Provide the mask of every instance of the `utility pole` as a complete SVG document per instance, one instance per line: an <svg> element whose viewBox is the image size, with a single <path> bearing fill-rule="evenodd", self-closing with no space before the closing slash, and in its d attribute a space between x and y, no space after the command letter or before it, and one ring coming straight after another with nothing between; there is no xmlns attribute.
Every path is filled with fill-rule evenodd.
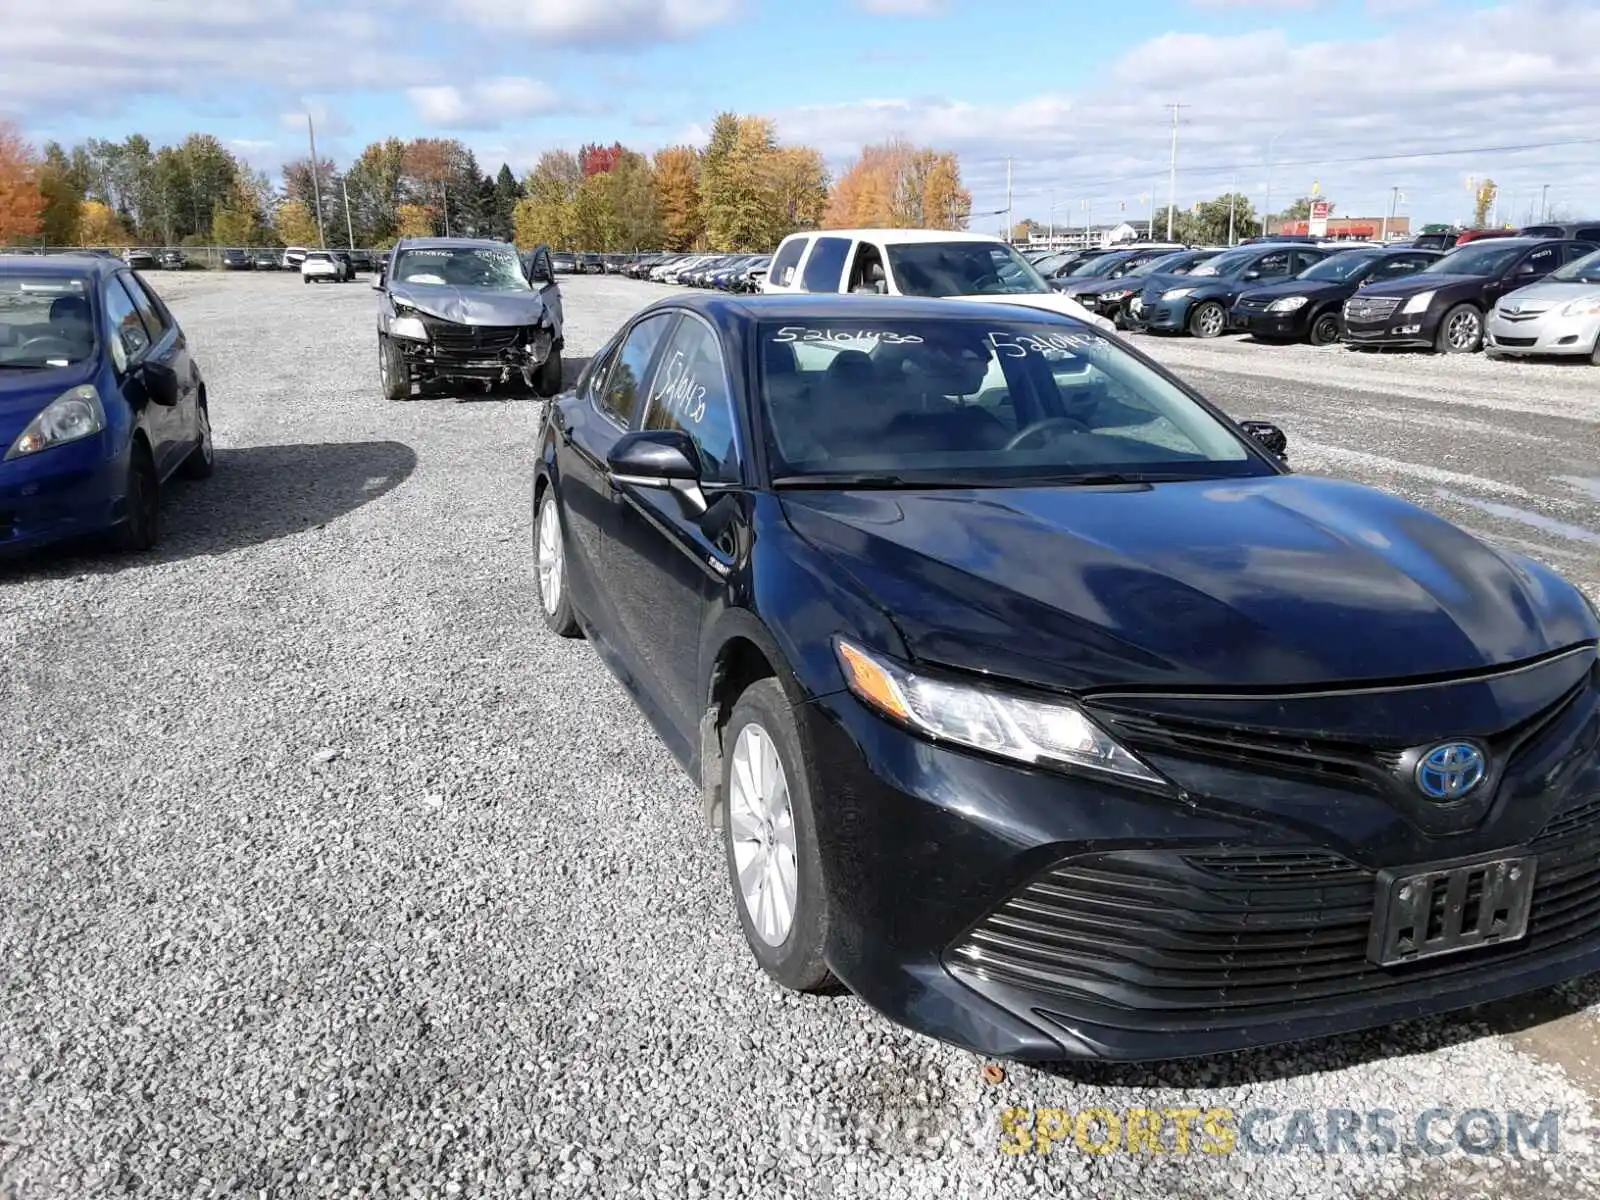
<svg viewBox="0 0 1600 1200"><path fill-rule="evenodd" d="M1012 183L1012 159L1009 155L1006 160L1007 176L1007 199L1005 239L1009 245L1013 239L1013 206Z"/></svg>
<svg viewBox="0 0 1600 1200"><path fill-rule="evenodd" d="M1389 226L1395 214L1400 190L1396 185L1391 192L1391 202L1387 214L1382 223L1380 238L1380 242L1387 243Z"/></svg>
<svg viewBox="0 0 1600 1200"><path fill-rule="evenodd" d="M1267 162L1266 200L1261 223L1261 232L1264 237L1270 232L1268 227L1271 219L1272 181L1275 143L1282 134L1282 129L1269 139Z"/></svg>
<svg viewBox="0 0 1600 1200"><path fill-rule="evenodd" d="M1167 217L1167 238L1169 242L1173 239L1174 233L1175 200L1176 192L1176 169L1178 146L1180 112L1186 105L1175 103L1168 105L1172 112L1171 157L1169 172L1169 203Z"/></svg>
<svg viewBox="0 0 1600 1200"><path fill-rule="evenodd" d="M342 175L340 180L343 203L347 224L347 233L349 245L348 249L354 249L353 227L348 197L347 183Z"/></svg>
<svg viewBox="0 0 1600 1200"><path fill-rule="evenodd" d="M315 144L313 120L310 111L307 112L308 134L310 146L310 159L314 196L314 207L318 230L320 248L326 250L326 239L320 197L320 168Z"/></svg>
<svg viewBox="0 0 1600 1200"><path fill-rule="evenodd" d="M447 237L451 236L449 219L448 204L448 192L447 187L441 179L441 192L443 201L442 205L445 235Z"/></svg>
<svg viewBox="0 0 1600 1200"><path fill-rule="evenodd" d="M1235 174L1230 189L1230 198L1228 243L1230 247L1236 245L1235 230L1235 223L1237 192L1237 174Z"/></svg>
<svg viewBox="0 0 1600 1200"><path fill-rule="evenodd" d="M1540 221L1547 221L1549 217L1548 198L1549 184L1547 183L1542 186L1540 213Z"/></svg>

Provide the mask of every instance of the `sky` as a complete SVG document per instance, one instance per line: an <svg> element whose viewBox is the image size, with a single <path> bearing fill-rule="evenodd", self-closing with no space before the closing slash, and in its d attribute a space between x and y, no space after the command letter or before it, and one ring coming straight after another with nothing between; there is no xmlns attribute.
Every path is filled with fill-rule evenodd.
<svg viewBox="0 0 1600 1200"><path fill-rule="evenodd" d="M1600 216L1600 4L1592 0L1020 0L294 0L0 0L7 35L0 110L37 143L142 133L160 145L195 131L213 133L252 166L274 172L306 150L305 114L316 118L319 153L345 165L371 140L435 135L461 138L490 172L506 161L521 176L544 150L617 140L642 150L703 139L722 109L773 117L781 140L817 146L837 173L864 144L897 134L959 155L979 231L1004 226L1010 161L1012 217L1069 223L1137 220L1169 200L1173 104L1179 104L1176 197L1180 207L1238 188L1260 208L1320 189L1339 215L1381 216L1392 202L1416 223L1468 219L1471 178L1500 183L1500 221L1522 223L1544 211L1571 218Z"/></svg>

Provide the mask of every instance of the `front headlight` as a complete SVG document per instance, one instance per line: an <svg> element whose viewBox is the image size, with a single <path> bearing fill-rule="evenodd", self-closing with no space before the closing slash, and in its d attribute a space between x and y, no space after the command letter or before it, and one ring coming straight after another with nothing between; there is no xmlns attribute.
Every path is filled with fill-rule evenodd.
<svg viewBox="0 0 1600 1200"><path fill-rule="evenodd" d="M1161 299L1166 300L1172 300L1188 296L1196 290L1194 287L1181 287L1168 290L1162 293Z"/></svg>
<svg viewBox="0 0 1600 1200"><path fill-rule="evenodd" d="M1600 295L1595 296L1582 297L1566 304L1561 311L1562 316L1589 316L1600 315Z"/></svg>
<svg viewBox="0 0 1600 1200"><path fill-rule="evenodd" d="M1401 311L1405 314L1425 313L1437 293L1433 290L1429 290L1415 295L1408 299Z"/></svg>
<svg viewBox="0 0 1600 1200"><path fill-rule="evenodd" d="M420 317L411 315L401 316L397 315L389 321L389 332L390 336L412 340L428 341L428 334L426 328Z"/></svg>
<svg viewBox="0 0 1600 1200"><path fill-rule="evenodd" d="M1301 296L1291 296L1274 301L1269 304L1267 311L1277 313L1287 313L1296 311L1305 305L1308 301L1307 297Z"/></svg>
<svg viewBox="0 0 1600 1200"><path fill-rule="evenodd" d="M1102 294L1102 298L1107 301L1119 302L1130 297L1133 293L1132 289L1120 289L1106 292Z"/></svg>
<svg viewBox="0 0 1600 1200"><path fill-rule="evenodd" d="M82 385L71 389L55 399L35 416L7 450L5 461L93 435L106 427L104 408L94 385Z"/></svg>
<svg viewBox="0 0 1600 1200"><path fill-rule="evenodd" d="M867 651L843 639L835 639L836 654L851 692L877 712L926 736L1030 764L1068 766L1112 774L1150 785L1167 786L1164 779L1117 743L1072 704L1062 700L1026 697L919 675L905 665Z"/></svg>

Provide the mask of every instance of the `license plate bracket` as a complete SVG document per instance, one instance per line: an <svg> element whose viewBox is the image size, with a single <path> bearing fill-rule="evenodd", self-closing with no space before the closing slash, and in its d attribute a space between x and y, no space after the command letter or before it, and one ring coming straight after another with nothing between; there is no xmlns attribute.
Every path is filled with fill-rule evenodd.
<svg viewBox="0 0 1600 1200"><path fill-rule="evenodd" d="M1522 938L1527 932L1537 860L1531 854L1447 865L1424 871L1385 870L1378 873L1376 907L1369 934L1368 959L1381 966L1393 966Z"/></svg>

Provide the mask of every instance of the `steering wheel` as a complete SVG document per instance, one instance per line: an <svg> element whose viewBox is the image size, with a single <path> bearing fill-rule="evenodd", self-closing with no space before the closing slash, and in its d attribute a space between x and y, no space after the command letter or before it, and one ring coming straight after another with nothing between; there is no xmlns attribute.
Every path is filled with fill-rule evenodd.
<svg viewBox="0 0 1600 1200"><path fill-rule="evenodd" d="M1077 418L1069 417L1051 417L1031 424L1015 433L1006 443L1002 450L1009 451L1016 449L1024 442L1048 430L1056 428L1066 428L1075 433L1091 433L1089 426Z"/></svg>
<svg viewBox="0 0 1600 1200"><path fill-rule="evenodd" d="M78 351L78 346L64 338L47 335L41 335L29 339L19 344L15 349L16 353L29 352L45 355L53 353L70 357Z"/></svg>

